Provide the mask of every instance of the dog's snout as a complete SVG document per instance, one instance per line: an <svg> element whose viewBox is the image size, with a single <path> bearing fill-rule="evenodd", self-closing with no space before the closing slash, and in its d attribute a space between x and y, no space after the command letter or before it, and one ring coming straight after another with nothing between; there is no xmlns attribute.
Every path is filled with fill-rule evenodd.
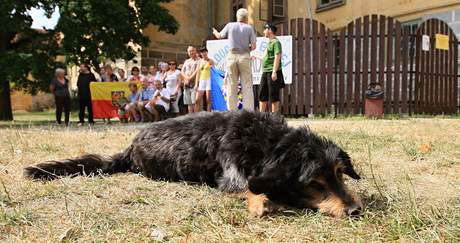
<svg viewBox="0 0 460 243"><path fill-rule="evenodd" d="M346 208L345 209L346 214L349 216L357 216L361 214L362 208L358 205L354 205L350 206Z"/></svg>

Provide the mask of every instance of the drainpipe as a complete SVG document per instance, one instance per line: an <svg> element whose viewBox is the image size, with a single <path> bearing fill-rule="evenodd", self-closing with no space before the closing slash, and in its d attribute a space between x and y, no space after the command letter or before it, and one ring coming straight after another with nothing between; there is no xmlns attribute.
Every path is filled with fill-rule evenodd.
<svg viewBox="0 0 460 243"><path fill-rule="evenodd" d="M268 0L268 8L267 13L268 11L267 21L273 23L273 0Z"/></svg>
<svg viewBox="0 0 460 243"><path fill-rule="evenodd" d="M306 0L306 3L308 14L309 15L308 18L312 19L312 13L311 0Z"/></svg>

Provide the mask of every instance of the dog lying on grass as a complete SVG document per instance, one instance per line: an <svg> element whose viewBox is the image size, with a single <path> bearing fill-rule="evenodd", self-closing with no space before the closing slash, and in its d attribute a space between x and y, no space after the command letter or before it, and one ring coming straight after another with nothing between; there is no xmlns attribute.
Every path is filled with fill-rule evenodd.
<svg viewBox="0 0 460 243"><path fill-rule="evenodd" d="M24 176L33 179L51 180L64 176L94 175L99 173L110 174L128 172L140 173L149 178L157 180L201 182L226 192L237 193L245 193L248 201L248 209L251 215L258 216L273 212L280 207L310 208L335 217L360 214L362 206L360 199L356 194L348 190L344 182L343 174L355 179L361 179L353 168L350 158L344 151L331 141L316 135L307 128L290 128L281 116L265 113L240 111L221 113L199 113L154 123L142 130L124 152L108 157L91 154L72 159L45 162L25 169Z"/></svg>

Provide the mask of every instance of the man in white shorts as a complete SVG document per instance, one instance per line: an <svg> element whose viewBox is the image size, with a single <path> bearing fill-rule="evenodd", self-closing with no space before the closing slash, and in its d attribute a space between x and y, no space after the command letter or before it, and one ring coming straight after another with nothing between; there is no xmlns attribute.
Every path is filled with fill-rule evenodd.
<svg viewBox="0 0 460 243"><path fill-rule="evenodd" d="M196 80L197 73L199 69L198 68L199 63L200 59L198 55L195 47L189 46L187 50L189 57L184 63L182 68L181 73L183 77L184 87L184 91L183 95L184 103L188 108L188 113L192 113L195 112L194 106L195 102L196 95L196 91L194 88Z"/></svg>
<svg viewBox="0 0 460 243"><path fill-rule="evenodd" d="M250 111L254 111L254 100L250 51L255 50L256 48L256 35L253 27L248 24L248 11L241 7L236 14L237 22L228 23L220 32L213 28L213 34L218 39L228 38L230 50L226 60L226 72L228 76L228 106L229 110L238 110L238 85L240 79L241 84L243 99L243 109Z"/></svg>

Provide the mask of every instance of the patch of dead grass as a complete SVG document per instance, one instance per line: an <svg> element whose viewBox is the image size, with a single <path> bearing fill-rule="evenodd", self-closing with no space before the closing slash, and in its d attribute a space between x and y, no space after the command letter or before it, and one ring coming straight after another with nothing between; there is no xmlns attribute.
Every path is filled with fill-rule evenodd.
<svg viewBox="0 0 460 243"><path fill-rule="evenodd" d="M10 128L0 129L0 240L12 242L77 241L115 241L130 242L162 240L176 242L210 242L273 241L281 242L336 241L443 240L459 241L460 235L460 121L453 119L374 120L290 120L289 125L296 126L309 125L313 130L336 141L349 152L364 180L347 182L364 198L366 209L362 218L336 220L308 210L288 210L259 219L249 217L245 201L205 186L149 180L137 174L121 174L108 177L66 178L46 183L25 180L22 176L22 168L41 161L71 157L86 153L113 154L122 150L129 144L137 132L138 127L126 126L90 129L67 129L52 127L14 129ZM430 150L421 151L420 146L430 145Z"/></svg>

